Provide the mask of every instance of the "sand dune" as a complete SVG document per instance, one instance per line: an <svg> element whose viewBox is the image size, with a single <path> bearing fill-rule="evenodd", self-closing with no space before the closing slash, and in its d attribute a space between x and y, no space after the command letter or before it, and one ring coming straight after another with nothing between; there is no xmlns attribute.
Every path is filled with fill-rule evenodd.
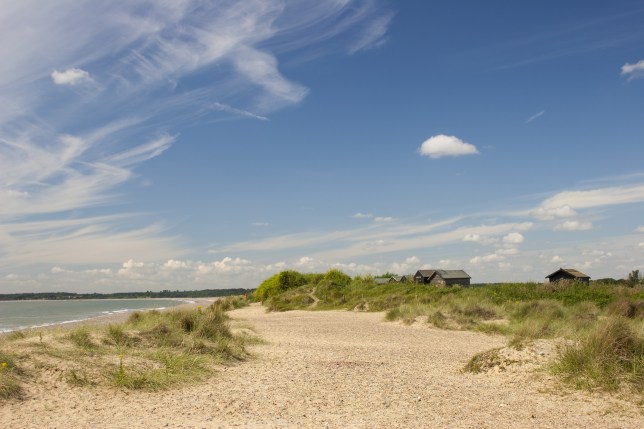
<svg viewBox="0 0 644 429"><path fill-rule="evenodd" d="M442 331L422 325L407 326L383 321L383 313L329 312L309 312L265 313L263 307L255 306L231 312L236 325L251 327L269 343L252 347L254 358L246 362L224 368L209 381L164 392L127 392L96 388L69 387L55 371L46 372L27 386L28 398L21 402L9 402L0 406L0 428L218 428L223 427L266 428L396 428L446 427L455 428L549 428L556 427L639 428L644 426L644 411L634 403L607 396L571 391L560 387L543 372L534 372L535 365L516 365L512 370L465 375L459 371L474 353L505 345L505 338L469 332Z"/></svg>

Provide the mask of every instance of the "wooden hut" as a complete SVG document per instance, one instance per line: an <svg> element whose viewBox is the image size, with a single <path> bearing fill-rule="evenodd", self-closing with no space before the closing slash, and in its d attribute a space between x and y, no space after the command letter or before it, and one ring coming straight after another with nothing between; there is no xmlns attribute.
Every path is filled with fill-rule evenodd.
<svg viewBox="0 0 644 429"><path fill-rule="evenodd" d="M441 287L456 285L469 286L471 277L463 270L446 270L439 269L435 270L419 270L414 276L414 282L422 284L430 284Z"/></svg>
<svg viewBox="0 0 644 429"><path fill-rule="evenodd" d="M548 282L554 283L562 280L579 281L586 283L589 283L591 277L575 269L571 268L558 268L560 269L545 277L550 281Z"/></svg>

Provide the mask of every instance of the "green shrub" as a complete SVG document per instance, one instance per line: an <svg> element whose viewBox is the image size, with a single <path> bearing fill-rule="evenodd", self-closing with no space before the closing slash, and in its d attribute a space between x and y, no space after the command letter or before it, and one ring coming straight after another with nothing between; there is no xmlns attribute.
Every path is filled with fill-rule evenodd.
<svg viewBox="0 0 644 429"><path fill-rule="evenodd" d="M335 269L331 269L326 273L322 279L322 281L332 286L339 287L343 287L348 286L351 282L351 277L339 270Z"/></svg>
<svg viewBox="0 0 644 429"><path fill-rule="evenodd" d="M259 301L263 302L268 298L295 287L301 286L307 283L307 277L296 271L288 270L287 271L283 271L263 281L254 293L254 298Z"/></svg>

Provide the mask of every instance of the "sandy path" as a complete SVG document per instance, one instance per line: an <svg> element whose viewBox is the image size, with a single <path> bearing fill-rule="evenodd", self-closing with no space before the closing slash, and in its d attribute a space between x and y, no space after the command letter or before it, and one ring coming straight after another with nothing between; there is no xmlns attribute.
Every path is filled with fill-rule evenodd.
<svg viewBox="0 0 644 429"><path fill-rule="evenodd" d="M236 320L252 327L270 343L253 347L256 359L225 369L208 382L167 392L152 393L138 392L131 393L69 387L54 376L28 387L29 400L0 405L0 428L214 428L225 427L272 428L326 427L333 428L405 428L436 427L463 428L542 428L561 427L644 428L644 414L635 405L614 399L575 392L555 393L552 381L540 380L526 373L460 374L459 369L477 352L504 345L503 338L468 332L443 331L422 326L409 327L383 321L382 313L310 312L265 313L262 308L254 306L231 313Z"/></svg>

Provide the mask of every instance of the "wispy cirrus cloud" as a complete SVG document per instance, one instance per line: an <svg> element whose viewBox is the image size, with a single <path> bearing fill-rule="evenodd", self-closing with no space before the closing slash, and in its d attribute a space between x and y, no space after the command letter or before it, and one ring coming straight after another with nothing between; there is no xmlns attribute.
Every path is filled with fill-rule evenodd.
<svg viewBox="0 0 644 429"><path fill-rule="evenodd" d="M1 44L0 86L3 90L3 102L0 106L0 243L4 261L28 265L27 253L33 252L31 262L70 262L74 254L79 263L96 261L72 249L93 248L108 261L124 260L124 248L143 259L158 258L173 252L179 255L182 249L173 238L163 238L165 231L159 224L132 226L119 217L86 217L85 210L109 206L111 212L119 212L114 203L123 201L124 184L136 177L136 167L162 154L180 139L177 129L183 125L230 115L266 120L269 112L301 102L310 91L305 85L289 78L280 65L279 56L289 53L295 55L316 44L328 44L333 52L345 52L363 39L361 50L377 44L385 36L387 24L381 18L389 14L380 1L362 0L288 3L278 0L253 0L241 2L192 0L174 2L138 0L118 4L93 0L59 0L55 5L29 0L4 5L0 12L0 36L22 42ZM35 216L52 221L47 235L28 231ZM56 242L68 252L69 259L52 250ZM75 218L74 227L60 222L66 217Z"/></svg>
<svg viewBox="0 0 644 429"><path fill-rule="evenodd" d="M543 110L529 117L525 122L527 124L531 123L537 119L541 117L545 114L545 110Z"/></svg>
<svg viewBox="0 0 644 429"><path fill-rule="evenodd" d="M390 23L394 15L391 13L387 13L369 22L365 27L363 32L358 39L349 46L348 50L349 54L353 54L359 51L369 49L380 47L386 40L385 36L387 32Z"/></svg>
<svg viewBox="0 0 644 429"><path fill-rule="evenodd" d="M534 212L535 214L546 213L562 213L568 216L572 214L573 210L624 204L644 202L644 184L635 184L633 185L628 185L576 191L566 191L560 192L551 197L544 200Z"/></svg>

